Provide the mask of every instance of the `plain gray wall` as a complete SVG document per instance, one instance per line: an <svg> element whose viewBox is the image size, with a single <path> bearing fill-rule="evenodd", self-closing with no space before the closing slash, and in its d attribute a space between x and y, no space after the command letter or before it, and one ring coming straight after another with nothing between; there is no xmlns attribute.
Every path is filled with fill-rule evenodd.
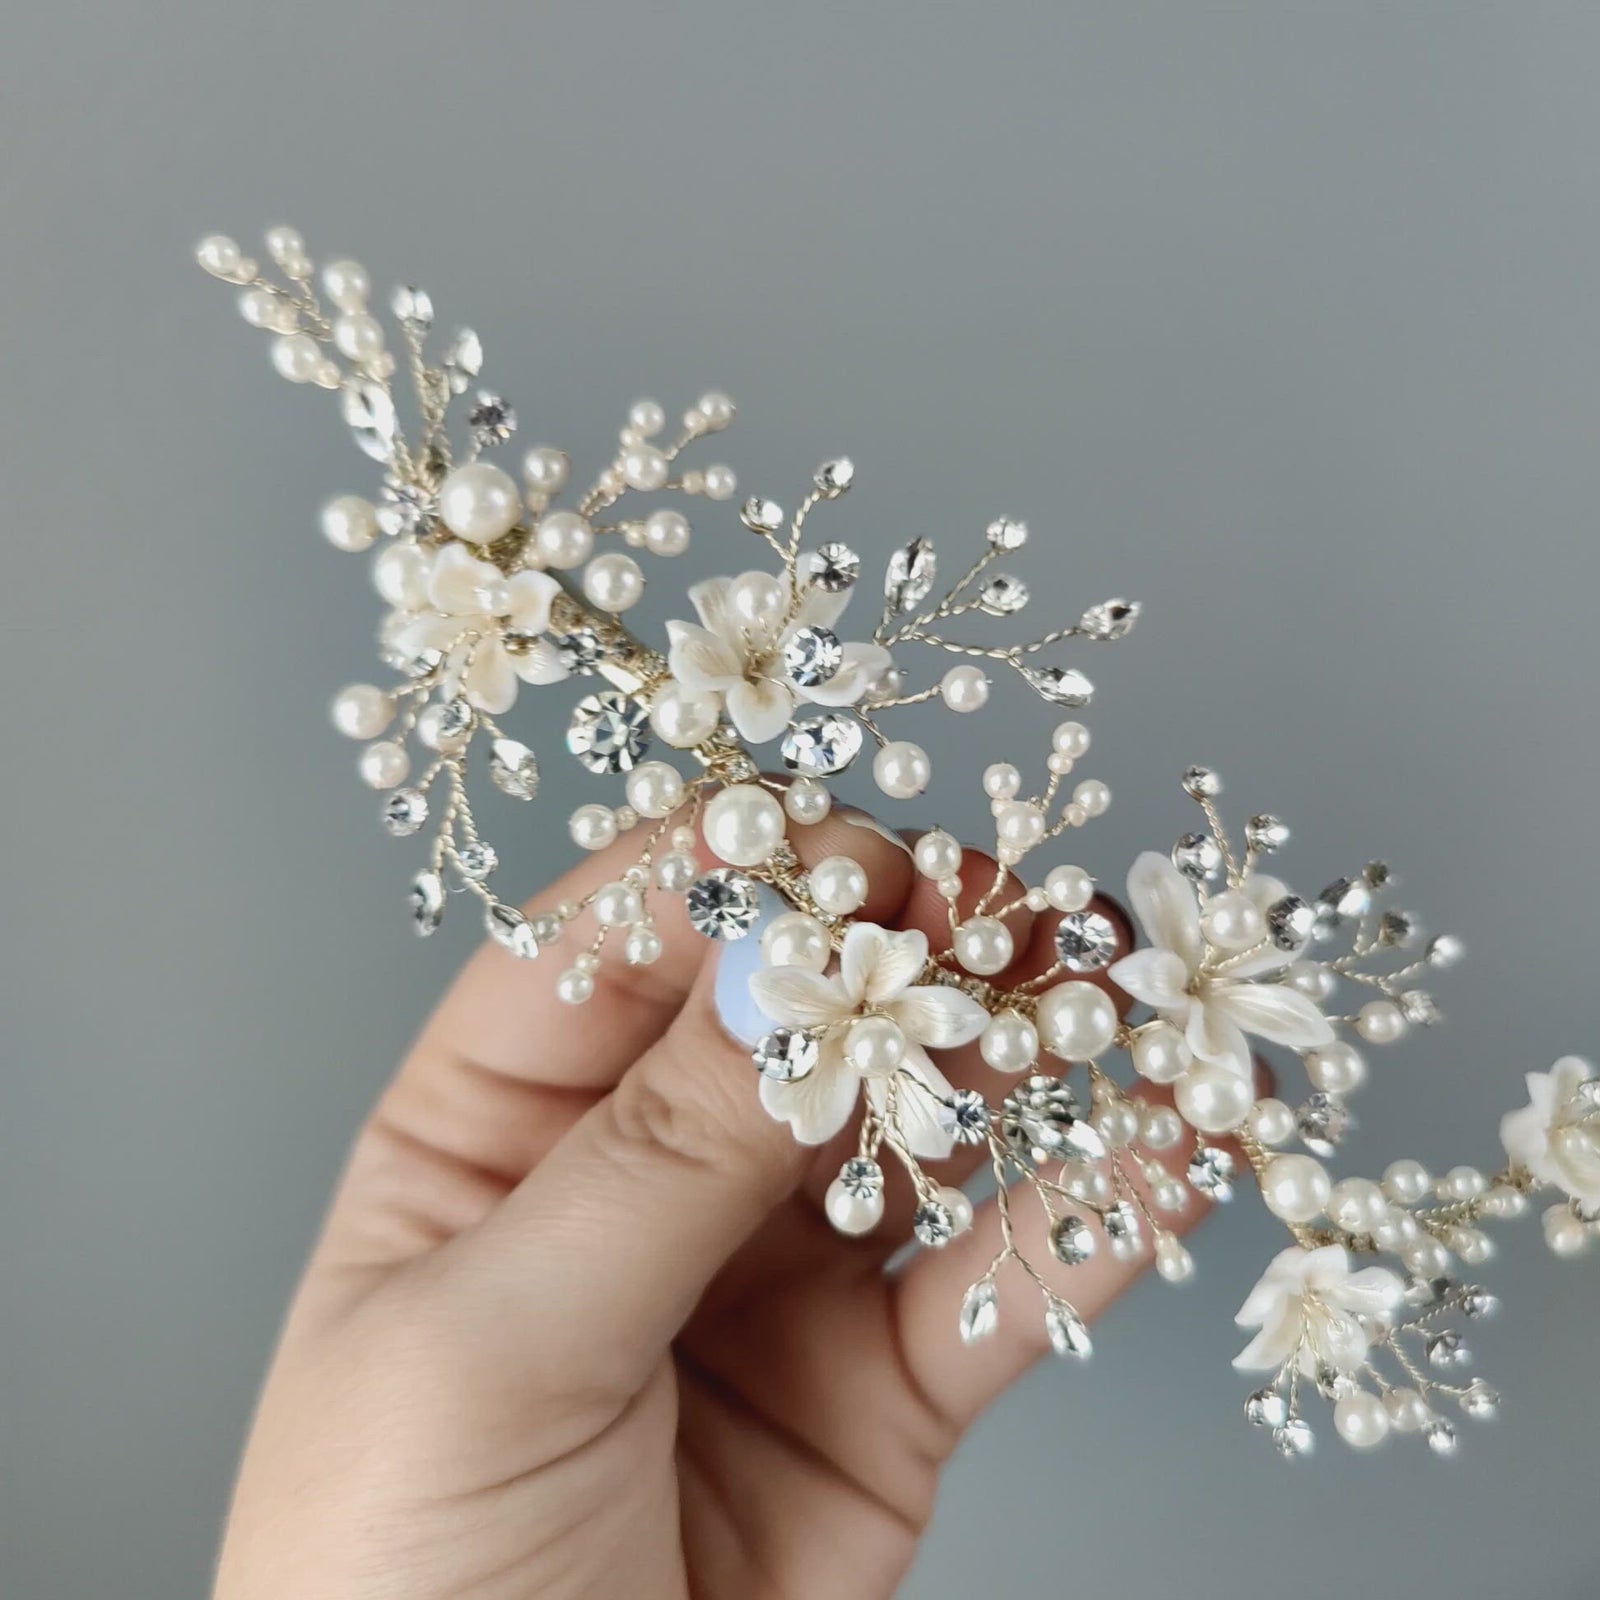
<svg viewBox="0 0 1600 1600"><path fill-rule="evenodd" d="M322 498L372 483L322 395L290 390L188 252L199 233L295 221L319 253L357 253L384 283L408 278L480 330L525 431L594 460L636 394L679 404L716 382L744 407L725 448L747 484L788 499L818 458L847 448L861 475L832 525L877 557L913 531L960 541L1002 509L1033 523L1030 575L1066 609L1118 592L1148 604L1135 639L1090 661L1101 684L1095 768L1120 794L1084 851L1104 877L1191 822L1174 778L1194 758L1223 770L1236 816L1270 806L1297 828L1287 867L1311 887L1378 852L1406 874L1406 900L1467 937L1475 963L1441 987L1453 1023L1384 1058L1347 1158L1369 1172L1396 1155L1489 1161L1523 1070L1600 1043L1595 968L1596 514L1600 493L1600 12L1588 4L749 4L141 3L7 8L3 159L5 566L0 585L5 1091L0 1113L0 1508L6 1600L199 1594L254 1387L345 1141L462 948L417 947L398 910L408 850L382 838L323 710L331 688L367 671L371 594L311 531ZM1478 1342L1506 1414L1445 1465L1412 1444L1286 1468L1241 1424L1231 1315L1279 1234L1247 1200L1203 1241L1201 1279L1181 1293L1146 1285L1106 1322L1089 1368L1039 1370L987 1418L956 1460L910 1596L931 1600L1007 1583L1056 1593L1592 1595L1600 1581L1594 1498L1596 1263L1553 1263L1527 1223L1491 1272L1507 1312ZM565 779L515 849L529 887L556 871ZM976 832L972 791L950 784L937 817ZM955 727L974 763L996 755L980 727Z"/></svg>

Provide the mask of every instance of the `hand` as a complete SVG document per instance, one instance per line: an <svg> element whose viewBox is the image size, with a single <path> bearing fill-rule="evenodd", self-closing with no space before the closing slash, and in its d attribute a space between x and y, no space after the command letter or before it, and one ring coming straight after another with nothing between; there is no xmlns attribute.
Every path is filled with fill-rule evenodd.
<svg viewBox="0 0 1600 1600"><path fill-rule="evenodd" d="M998 1223L990 1201L967 1234L890 1272L886 1262L909 1235L907 1186L891 1169L889 1215L872 1236L846 1240L826 1225L820 1198L854 1143L808 1151L761 1111L747 1051L723 1031L714 996L718 957L748 962L756 940L719 948L689 930L680 903L659 897L663 958L645 969L606 960L589 1004L574 1010L555 1000L560 950L529 965L487 945L466 968L363 1128L282 1336L246 1452L221 1556L217 1600L523 1600L527 1597L888 1597L910 1564L932 1506L938 1473L967 1427L1044 1349L1036 1292L1004 1275L1000 1331L972 1348L959 1343L956 1308L993 1253ZM795 840L806 861L846 852L866 866L874 890L862 918L943 933L944 904L887 835L838 813ZM1070 1298L1090 1319L1145 1269L1102 1250L1070 1272ZM624 839L539 897L540 909L584 896L633 861ZM1013 979L1048 967L1050 919L1022 914ZM974 1047L941 1058L957 1085L994 1082ZM939 1175L958 1183L980 1158L960 1147ZM994 869L967 853L972 898ZM1204 1208L1193 1198L1180 1230Z"/></svg>

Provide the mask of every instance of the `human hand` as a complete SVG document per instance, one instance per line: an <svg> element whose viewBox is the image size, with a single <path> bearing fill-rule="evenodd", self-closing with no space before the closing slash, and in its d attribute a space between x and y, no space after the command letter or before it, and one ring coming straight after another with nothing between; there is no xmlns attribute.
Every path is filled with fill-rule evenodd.
<svg viewBox="0 0 1600 1600"><path fill-rule="evenodd" d="M285 1327L247 1447L220 1561L216 1600L523 1600L527 1597L874 1597L892 1594L928 1521L939 1472L969 1424L1047 1348L1028 1285L993 1337L964 1347L955 1316L964 1288L988 1266L999 1226L992 1200L964 1235L889 1272L887 1261L909 1235L910 1195L891 1184L885 1222L863 1239L837 1236L822 1216L822 1196L855 1138L808 1150L760 1109L747 1051L718 1020L718 959L748 971L757 939L720 947L692 933L676 900L657 919L665 953L653 967L601 966L594 1000L575 1011L554 997L560 958L525 963L488 944L467 966L364 1126ZM873 889L862 919L943 933L946 902L915 874L908 853L872 825L838 814L790 836L806 862L844 852L865 865ZM1072 1303L1090 1320L1146 1268L1102 1250L1070 1273ZM621 840L539 896L537 909L580 898L622 872L634 852ZM1047 968L1053 916L1011 918L1021 956L1001 984ZM993 1077L974 1045L940 1058L958 1088ZM958 1184L983 1156L961 1146L940 1177ZM964 868L974 901L994 867L968 850ZM1184 1231L1205 1208L1193 1194L1171 1225Z"/></svg>

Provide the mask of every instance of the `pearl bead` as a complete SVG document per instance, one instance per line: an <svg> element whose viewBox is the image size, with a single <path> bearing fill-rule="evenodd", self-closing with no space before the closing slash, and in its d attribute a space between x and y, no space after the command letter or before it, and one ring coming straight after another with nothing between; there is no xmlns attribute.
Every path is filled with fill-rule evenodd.
<svg viewBox="0 0 1600 1600"><path fill-rule="evenodd" d="M781 804L773 794L755 784L739 784L723 789L706 806L702 820L702 831L707 845L718 858L734 866L753 867L765 862L785 836L786 820Z"/></svg>
<svg viewBox="0 0 1600 1600"><path fill-rule="evenodd" d="M424 745L442 754L453 754L465 747L471 738L472 724L457 728L453 712L446 705L435 702L424 707L417 719L417 736Z"/></svg>
<svg viewBox="0 0 1600 1600"><path fill-rule="evenodd" d="M253 288L242 291L238 303L241 316L249 325L269 331L287 333L295 331L298 325L295 309L277 295L266 289Z"/></svg>
<svg viewBox="0 0 1600 1600"><path fill-rule="evenodd" d="M218 234L208 236L202 239L196 249L196 260L203 269L214 276L225 279L232 279L239 271L243 258L239 245L230 237Z"/></svg>
<svg viewBox="0 0 1600 1600"><path fill-rule="evenodd" d="M1151 1083L1164 1084L1176 1082L1193 1065L1193 1055L1182 1034L1168 1022L1156 1021L1142 1026L1135 1035L1132 1046L1133 1063L1137 1072Z"/></svg>
<svg viewBox="0 0 1600 1600"><path fill-rule="evenodd" d="M671 814L682 802L684 794L683 779L676 769L661 761L647 761L634 768L625 779L625 790L628 802L642 817L662 818Z"/></svg>
<svg viewBox="0 0 1600 1600"><path fill-rule="evenodd" d="M317 345L308 335L297 333L279 337L272 342L271 355L275 370L288 381L302 383L311 381L321 358Z"/></svg>
<svg viewBox="0 0 1600 1600"><path fill-rule="evenodd" d="M1337 977L1324 965L1316 962L1300 961L1291 965L1285 972L1285 981L1290 987L1317 1003L1324 1003L1331 998L1337 987Z"/></svg>
<svg viewBox="0 0 1600 1600"><path fill-rule="evenodd" d="M1254 901L1240 891L1228 890L1207 899L1201 914L1201 928L1208 942L1222 950L1239 951L1251 948L1262 940L1266 931L1264 916Z"/></svg>
<svg viewBox="0 0 1600 1600"><path fill-rule="evenodd" d="M906 1046L905 1036L897 1024L885 1016L869 1016L857 1020L851 1024L846 1035L844 1053L850 1064L863 1075L881 1077L893 1074L904 1059Z"/></svg>
<svg viewBox="0 0 1600 1600"><path fill-rule="evenodd" d="M958 900L962 892L963 886L961 878L955 873L937 880L936 887L940 895L947 900L953 902Z"/></svg>
<svg viewBox="0 0 1600 1600"><path fill-rule="evenodd" d="M613 614L628 610L642 598L645 585L643 573L637 561L630 555L613 551L594 557L583 570L582 587L585 597L599 610Z"/></svg>
<svg viewBox="0 0 1600 1600"><path fill-rule="evenodd" d="M1088 982L1068 981L1048 990L1038 999L1036 1026L1045 1049L1063 1059L1071 1061L1090 1060L1101 1054L1111 1045L1117 1029L1117 1016L1111 1000L1100 988Z"/></svg>
<svg viewBox="0 0 1600 1600"><path fill-rule="evenodd" d="M882 1219L885 1207L882 1189L865 1196L853 1192L837 1177L830 1184L825 1194L824 1209L830 1223L838 1232L851 1236L863 1235L875 1228Z"/></svg>
<svg viewBox="0 0 1600 1600"><path fill-rule="evenodd" d="M929 879L937 880L957 874L961 863L962 848L956 838L942 830L934 829L920 836L913 846L913 859L918 872Z"/></svg>
<svg viewBox="0 0 1600 1600"><path fill-rule="evenodd" d="M477 461L455 468L444 479L439 490L439 514L446 527L459 538L478 545L487 545L501 537L514 526L521 512L521 500L516 484L501 468L489 462Z"/></svg>
<svg viewBox="0 0 1600 1600"><path fill-rule="evenodd" d="M1045 830L1045 817L1039 807L1028 801L1012 800L1002 804L995 815L996 835L1000 845L1020 854L1036 845L1042 840Z"/></svg>
<svg viewBox="0 0 1600 1600"><path fill-rule="evenodd" d="M527 451L523 458L522 469L525 481L530 489L544 496L556 494L566 485L569 471L569 459L563 451L549 446L536 446Z"/></svg>
<svg viewBox="0 0 1600 1600"><path fill-rule="evenodd" d="M835 855L818 862L809 873L810 895L821 910L836 915L847 915L859 909L865 902L868 890L867 874L858 862L846 856Z"/></svg>
<svg viewBox="0 0 1600 1600"><path fill-rule="evenodd" d="M628 934L624 948L625 959L629 964L638 966L655 964L664 952L661 938L652 928L635 926Z"/></svg>
<svg viewBox="0 0 1600 1600"><path fill-rule="evenodd" d="M682 554L689 546L691 535L690 523L683 515L675 510L664 509L653 512L645 521L643 528L643 545L653 554L663 557L673 557Z"/></svg>
<svg viewBox="0 0 1600 1600"><path fill-rule="evenodd" d="M971 1228L974 1218L974 1208L972 1200L961 1189L946 1185L938 1190L937 1200L950 1212L954 1234L958 1236L966 1232Z"/></svg>
<svg viewBox="0 0 1600 1600"><path fill-rule="evenodd" d="M1008 1074L1021 1074L1038 1058L1039 1036L1033 1024L1020 1012L1010 1009L994 1014L979 1038L980 1051L985 1062L996 1071Z"/></svg>
<svg viewBox="0 0 1600 1600"><path fill-rule="evenodd" d="M1358 1033L1371 1044L1388 1044L1397 1041L1407 1030L1407 1022L1399 1007L1390 1001L1372 1001L1362 1007L1357 1016L1355 1025Z"/></svg>
<svg viewBox="0 0 1600 1600"><path fill-rule="evenodd" d="M771 966L793 966L816 972L824 970L832 953L828 931L820 921L804 912L790 911L781 914L770 923L761 935L761 948L765 963Z"/></svg>
<svg viewBox="0 0 1600 1600"><path fill-rule="evenodd" d="M427 559L415 545L404 541L395 541L385 545L373 560L372 575L374 586L381 597L390 605L400 610L420 610L426 605L429 564Z"/></svg>
<svg viewBox="0 0 1600 1600"><path fill-rule="evenodd" d="M920 746L908 741L892 741L881 748L874 757L873 774L880 790L892 798L907 799L922 793L927 787L931 777L931 765L927 754Z"/></svg>
<svg viewBox="0 0 1600 1600"><path fill-rule="evenodd" d="M1313 1157L1297 1154L1282 1154L1271 1158L1262 1171L1260 1183L1264 1203L1273 1214L1289 1223L1306 1223L1321 1213L1330 1196L1331 1185L1327 1170Z"/></svg>
<svg viewBox="0 0 1600 1600"><path fill-rule="evenodd" d="M629 427L641 437L649 437L660 433L665 425L665 412L659 403L651 399L641 399L631 406L629 412Z"/></svg>
<svg viewBox="0 0 1600 1600"><path fill-rule="evenodd" d="M1052 735L1052 745L1055 752L1074 760L1081 759L1090 749L1090 732L1080 721L1066 721L1056 727Z"/></svg>
<svg viewBox="0 0 1600 1600"><path fill-rule="evenodd" d="M981 976L988 976L998 973L1010 963L1014 952L1012 934L998 918L978 916L966 920L954 930L953 949L959 963L968 971Z"/></svg>
<svg viewBox="0 0 1600 1600"><path fill-rule="evenodd" d="M737 488L737 478L733 468L723 464L715 464L704 468L702 480L702 491L707 498L717 501L725 501L732 498Z"/></svg>
<svg viewBox="0 0 1600 1600"><path fill-rule="evenodd" d="M323 507L320 520L323 536L336 548L350 552L364 551L375 543L379 534L375 506L361 496L347 495L332 500Z"/></svg>
<svg viewBox="0 0 1600 1600"><path fill-rule="evenodd" d="M627 487L639 491L648 492L660 489L667 482L669 463L664 453L656 447L641 442L625 449L619 459L619 467Z"/></svg>
<svg viewBox="0 0 1600 1600"><path fill-rule="evenodd" d="M556 997L563 1003L573 1005L583 1004L592 998L595 986L593 976L575 967L560 974L556 986Z"/></svg>
<svg viewBox="0 0 1600 1600"><path fill-rule="evenodd" d="M1111 1100L1094 1112L1093 1125L1109 1145L1122 1149L1131 1144L1138 1135L1140 1123L1138 1107L1127 1099L1119 1097Z"/></svg>
<svg viewBox="0 0 1600 1600"><path fill-rule="evenodd" d="M784 793L783 806L790 818L803 825L814 825L825 819L832 807L832 797L826 786L815 778L802 776L792 780Z"/></svg>
<svg viewBox="0 0 1600 1600"><path fill-rule="evenodd" d="M954 712L967 713L981 709L988 702L990 685L987 677L980 668L969 664L952 667L941 680L940 693L945 705Z"/></svg>
<svg viewBox="0 0 1600 1600"><path fill-rule="evenodd" d="M268 252L277 263L287 271L301 267L305 259L305 242L299 231L291 226L281 224L270 227L263 236Z"/></svg>
<svg viewBox="0 0 1600 1600"><path fill-rule="evenodd" d="M402 784L410 772L410 759L403 745L394 741L381 741L367 745L361 754L358 765L361 778L371 787L378 790L392 789Z"/></svg>
<svg viewBox="0 0 1600 1600"><path fill-rule="evenodd" d="M1252 1136L1262 1145L1270 1147L1282 1144L1291 1138L1297 1129L1294 1110L1281 1099L1266 1097L1255 1102L1246 1120Z"/></svg>
<svg viewBox="0 0 1600 1600"><path fill-rule="evenodd" d="M1328 1218L1338 1226L1352 1233L1369 1233L1388 1216L1390 1204L1379 1185L1368 1179L1352 1177L1343 1179L1333 1185L1325 1209Z"/></svg>
<svg viewBox="0 0 1600 1600"><path fill-rule="evenodd" d="M1575 1257L1587 1251L1592 1240L1588 1226L1563 1205L1548 1208L1542 1215L1542 1225L1547 1247L1556 1255L1565 1258Z"/></svg>
<svg viewBox="0 0 1600 1600"><path fill-rule="evenodd" d="M557 510L546 513L539 521L534 531L533 546L545 566L561 570L576 568L588 560L594 549L594 534L589 521L575 511Z"/></svg>
<svg viewBox="0 0 1600 1600"><path fill-rule="evenodd" d="M1189 1280L1194 1274L1194 1261L1191 1253L1177 1237L1164 1233L1157 1238L1155 1249L1155 1262L1158 1273L1166 1282L1177 1283Z"/></svg>
<svg viewBox="0 0 1600 1600"><path fill-rule="evenodd" d="M330 716L335 728L346 737L363 741L377 738L388 726L394 714L394 705L390 695L378 687L367 684L352 684L339 691L330 705Z"/></svg>
<svg viewBox="0 0 1600 1600"><path fill-rule="evenodd" d="M1334 1412L1335 1427L1343 1440L1355 1449L1369 1449L1381 1444L1389 1432L1390 1418L1383 1401L1377 1396L1365 1390L1358 1389L1343 1396L1335 1403Z"/></svg>
<svg viewBox="0 0 1600 1600"><path fill-rule="evenodd" d="M698 877L698 865L693 856L681 851L672 851L662 857L656 866L656 880L660 887L670 893L681 893L687 890Z"/></svg>
<svg viewBox="0 0 1600 1600"><path fill-rule="evenodd" d="M1361 1086L1367 1075L1367 1062L1355 1048L1343 1041L1336 1041L1329 1045L1308 1051L1303 1058L1308 1077L1314 1087L1326 1093L1341 1096L1349 1094Z"/></svg>
<svg viewBox="0 0 1600 1600"><path fill-rule="evenodd" d="M593 909L597 920L602 926L611 927L630 925L638 921L643 914L642 897L633 887L619 880L602 886L595 894Z"/></svg>
<svg viewBox="0 0 1600 1600"><path fill-rule="evenodd" d="M1070 865L1054 867L1046 876L1043 885L1049 905L1060 912L1067 913L1085 908L1093 898L1094 880L1083 868Z"/></svg>
<svg viewBox="0 0 1600 1600"><path fill-rule="evenodd" d="M1112 797L1109 786L1098 780L1091 780L1080 782L1074 790L1073 804L1081 807L1086 817L1094 817L1102 815L1109 807Z"/></svg>
<svg viewBox="0 0 1600 1600"><path fill-rule="evenodd" d="M604 805L591 803L583 805L574 810L569 819L569 832L573 842L584 850L597 851L608 846L617 838L618 829L615 815L611 808Z"/></svg>
<svg viewBox="0 0 1600 1600"><path fill-rule="evenodd" d="M1021 775L1016 767L1008 763L995 763L985 769L982 780L985 793L991 800L1008 800L1016 795L1020 787Z"/></svg>
<svg viewBox="0 0 1600 1600"><path fill-rule="evenodd" d="M321 280L326 294L335 307L344 312L357 312L363 309L371 293L370 276L362 264L352 259L340 259L329 263L322 269Z"/></svg>
<svg viewBox="0 0 1600 1600"><path fill-rule="evenodd" d="M1039 914L1050 908L1048 897L1041 887L1030 887L1023 897L1023 901L1029 911Z"/></svg>
<svg viewBox="0 0 1600 1600"><path fill-rule="evenodd" d="M652 704L650 718L652 729L671 747L683 749L698 745L711 736L718 724L721 703L715 695L697 695L685 690L675 682L669 681L657 693Z"/></svg>
<svg viewBox="0 0 1600 1600"><path fill-rule="evenodd" d="M1407 1267L1414 1275L1428 1278L1442 1276L1450 1270L1451 1256L1446 1246L1439 1240L1429 1237L1421 1237L1406 1246L1402 1253L1402 1259Z"/></svg>
<svg viewBox="0 0 1600 1600"><path fill-rule="evenodd" d="M351 361L361 364L370 363L383 352L385 343L382 325L373 317L362 310L336 318L333 325L333 334L336 347Z"/></svg>
<svg viewBox="0 0 1600 1600"><path fill-rule="evenodd" d="M1386 1168L1382 1182L1383 1189L1393 1201L1403 1205L1415 1204L1427 1195L1431 1188L1431 1178L1427 1169L1418 1161L1403 1158L1392 1163Z"/></svg>
<svg viewBox="0 0 1600 1600"><path fill-rule="evenodd" d="M1384 1409L1396 1432L1413 1433L1421 1430L1432 1417L1431 1410L1422 1393L1412 1387L1391 1389L1384 1398Z"/></svg>
<svg viewBox="0 0 1600 1600"><path fill-rule="evenodd" d="M1253 1084L1230 1068L1196 1062L1174 1085L1174 1096L1179 1112L1189 1124L1202 1133L1221 1134L1237 1128L1246 1118L1254 1101Z"/></svg>
<svg viewBox="0 0 1600 1600"><path fill-rule="evenodd" d="M735 410L734 403L725 393L712 391L701 396L696 405L695 410L707 428L713 431L721 431L731 424Z"/></svg>
<svg viewBox="0 0 1600 1600"><path fill-rule="evenodd" d="M1471 1166L1458 1166L1453 1168L1438 1181L1437 1190L1440 1198L1446 1201L1466 1201L1479 1197L1487 1188L1487 1180L1481 1172Z"/></svg>
<svg viewBox="0 0 1600 1600"><path fill-rule="evenodd" d="M1177 1145L1183 1137L1184 1125L1181 1118L1173 1107L1161 1104L1148 1104L1142 1109L1139 1140L1150 1151L1165 1151Z"/></svg>

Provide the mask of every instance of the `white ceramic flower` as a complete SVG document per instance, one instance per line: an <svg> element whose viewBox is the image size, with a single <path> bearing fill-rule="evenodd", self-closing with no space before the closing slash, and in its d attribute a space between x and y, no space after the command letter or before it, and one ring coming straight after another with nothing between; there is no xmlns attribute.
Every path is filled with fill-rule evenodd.
<svg viewBox="0 0 1600 1600"><path fill-rule="evenodd" d="M1128 899L1152 947L1129 955L1108 969L1113 981L1183 1032L1195 1060L1225 1066L1248 1078L1252 1071L1247 1033L1300 1050L1325 1046L1335 1041L1334 1029L1309 998L1281 983L1255 981L1280 970L1294 958L1269 943L1239 954L1210 948L1202 932L1199 904L1194 888L1165 855L1149 851L1138 856L1128 876ZM1281 892L1281 885L1264 882L1244 889L1254 899Z"/></svg>
<svg viewBox="0 0 1600 1600"><path fill-rule="evenodd" d="M885 1016L896 1024L906 1040L897 1092L895 1124L914 1155L938 1159L949 1155L954 1141L938 1119L938 1101L952 1094L952 1086L927 1055L926 1048L950 1048L974 1041L990 1019L981 1004L954 987L916 983L928 961L928 941L922 932L893 932L869 923L855 923L846 933L836 975L790 966L767 968L751 977L751 992L758 1006L776 1023L790 1028L823 1029L819 1063L804 1077L788 1083L762 1078L759 1095L770 1116L788 1122L801 1144L822 1144L847 1125L863 1088L874 1109L882 1113L888 1101L889 1076L864 1076L845 1055L847 1024L864 1015Z"/></svg>
<svg viewBox="0 0 1600 1600"><path fill-rule="evenodd" d="M1587 1207L1600 1204L1600 1086L1587 1090L1581 1086L1594 1082L1594 1068L1581 1058L1570 1056L1558 1060L1548 1072L1526 1074L1530 1105L1505 1115L1501 1123L1501 1140L1509 1157L1539 1181L1554 1186Z"/></svg>
<svg viewBox="0 0 1600 1600"><path fill-rule="evenodd" d="M1275 1257L1234 1318L1239 1326L1260 1329L1247 1346L1234 1359L1233 1365L1240 1370L1276 1370L1293 1357L1304 1375L1314 1376L1319 1366L1349 1374L1361 1368L1372 1342L1372 1331L1361 1319L1382 1319L1399 1301L1405 1287L1397 1274L1378 1265L1351 1271L1347 1249L1337 1244L1309 1250L1294 1245Z"/></svg>
<svg viewBox="0 0 1600 1600"><path fill-rule="evenodd" d="M806 585L795 599L788 577L751 570L735 578L714 578L693 586L688 592L701 623L668 622L670 672L683 689L696 696L715 696L743 739L760 744L783 733L799 699L828 706L854 705L892 661L886 648L870 643L844 642L838 670L823 682L803 687L790 681L784 671L783 650L798 629L808 626L834 629L851 591L831 592L816 584Z"/></svg>
<svg viewBox="0 0 1600 1600"><path fill-rule="evenodd" d="M507 712L515 702L519 680L534 684L553 683L568 675L550 641L539 638L549 626L551 603L561 586L547 572L525 571L506 577L497 567L472 555L465 545L451 542L437 554L427 580L427 603L434 609L417 614L394 632L393 645L410 655L436 650L445 656L443 683L447 693L461 695L477 708L492 715ZM517 650L508 648L508 640L517 640Z"/></svg>

